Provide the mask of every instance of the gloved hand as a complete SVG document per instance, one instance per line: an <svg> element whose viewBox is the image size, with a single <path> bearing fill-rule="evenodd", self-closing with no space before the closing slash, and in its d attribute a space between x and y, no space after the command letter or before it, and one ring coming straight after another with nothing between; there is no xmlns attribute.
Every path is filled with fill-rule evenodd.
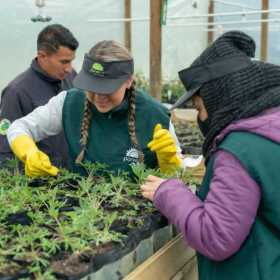
<svg viewBox="0 0 280 280"><path fill-rule="evenodd" d="M177 154L177 149L176 144L174 139L168 130L162 128L161 124L157 124L154 129L153 137L152 141L148 143L148 148L149 146L150 150L155 152L157 156L158 161L161 172L166 173L171 173L175 171L182 166L182 161Z"/></svg>
<svg viewBox="0 0 280 280"><path fill-rule="evenodd" d="M35 143L32 138L27 135L21 135L16 137L11 144L11 148L14 153L19 159L25 163L25 174L30 177L45 176L51 175L52 176L56 176L59 170L58 168L52 165L47 155L38 149Z"/></svg>

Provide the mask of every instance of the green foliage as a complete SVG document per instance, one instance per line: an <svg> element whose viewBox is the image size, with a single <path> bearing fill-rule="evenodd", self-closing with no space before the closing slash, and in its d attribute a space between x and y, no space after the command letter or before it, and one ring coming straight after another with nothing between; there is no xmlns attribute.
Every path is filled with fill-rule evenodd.
<svg viewBox="0 0 280 280"><path fill-rule="evenodd" d="M185 91L183 84L178 80L171 80L169 81L164 81L162 85L161 100L162 102L166 103L170 103L172 104L176 102L182 95Z"/></svg>
<svg viewBox="0 0 280 280"><path fill-rule="evenodd" d="M145 77L143 73L139 72L140 73L136 73L134 76L136 84L136 88L144 92L148 93L149 91L149 82L147 78Z"/></svg>
<svg viewBox="0 0 280 280"><path fill-rule="evenodd" d="M158 169L150 169L146 168L144 164L136 164L132 165L132 170L135 176L135 180L138 185L142 185L145 181L148 175L151 175L158 176L163 178L168 177L164 174L160 173L160 170Z"/></svg>
<svg viewBox="0 0 280 280"><path fill-rule="evenodd" d="M163 81L162 83L161 100L163 103L169 103L173 104L185 91L184 87L180 80L171 80L167 81ZM135 75L136 87L140 90L149 93L149 80L142 74L144 73L136 73Z"/></svg>
<svg viewBox="0 0 280 280"><path fill-rule="evenodd" d="M143 225L143 217L156 211L151 202L141 197L139 185L143 183L146 177L151 174L163 177L158 170L146 169L144 165L136 165L132 166L135 176L134 181L125 173L113 174L106 170L106 166L95 164L85 163L84 167L88 175L83 177L62 169L59 176L45 179L41 178L35 180L18 174L12 170L6 169L0 169L0 274L7 275L15 273L23 269L23 263L35 279L56 279L50 268L53 257L61 251L67 251L70 256L74 254L82 254L92 250L98 246L112 242L123 242L124 234L113 230L113 225L119 221L126 221L130 229ZM20 221L14 222L12 219L20 215ZM71 199L76 202L69 207Z"/></svg>

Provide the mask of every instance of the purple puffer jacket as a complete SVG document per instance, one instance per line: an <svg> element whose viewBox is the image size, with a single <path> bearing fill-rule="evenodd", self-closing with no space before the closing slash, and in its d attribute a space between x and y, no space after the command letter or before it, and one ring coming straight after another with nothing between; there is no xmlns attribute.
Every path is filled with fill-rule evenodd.
<svg viewBox="0 0 280 280"><path fill-rule="evenodd" d="M238 250L249 233L252 225L255 219L261 196L260 188L234 156L223 150L216 150L216 144L217 140L221 141L227 134L233 131L248 131L268 138L280 144L280 106L266 111L262 114L255 117L241 120L230 125L223 130L216 138L213 145L213 150L216 154L213 170L213 175L208 194L204 202L203 202L187 188L183 182L177 179L169 179L162 183L155 194L154 199L154 204L183 234L187 243L197 251L213 260L220 261L224 260L232 255Z"/></svg>

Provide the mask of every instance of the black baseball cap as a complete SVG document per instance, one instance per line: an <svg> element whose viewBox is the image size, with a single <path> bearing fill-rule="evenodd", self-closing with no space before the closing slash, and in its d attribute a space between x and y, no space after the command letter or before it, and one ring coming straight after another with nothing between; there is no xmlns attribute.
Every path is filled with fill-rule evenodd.
<svg viewBox="0 0 280 280"><path fill-rule="evenodd" d="M177 100L170 110L172 110L178 107L189 100L192 96L198 93L203 84L212 80L219 78L247 67L251 64L251 59L244 55L234 55L236 56L223 57L217 58L214 63L206 64L200 64L195 66L191 66L182 70L178 72L179 77L184 86L187 91Z"/></svg>
<svg viewBox="0 0 280 280"><path fill-rule="evenodd" d="M82 68L78 75L74 79L73 83L76 88L84 90L91 91L98 94L111 94L117 90L124 82L130 78L134 71L134 67L133 60L125 60L105 62L104 61L96 60L92 58L86 54L83 63Z"/></svg>

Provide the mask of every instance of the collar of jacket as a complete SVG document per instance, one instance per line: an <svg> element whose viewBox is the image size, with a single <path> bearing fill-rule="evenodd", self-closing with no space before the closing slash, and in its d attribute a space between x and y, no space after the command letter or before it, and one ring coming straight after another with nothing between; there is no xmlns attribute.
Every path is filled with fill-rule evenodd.
<svg viewBox="0 0 280 280"><path fill-rule="evenodd" d="M44 80L51 83L59 85L61 84L61 80L57 79L54 78L50 76L42 69L37 60L37 58L36 58L32 60L31 66L32 70L33 70Z"/></svg>

